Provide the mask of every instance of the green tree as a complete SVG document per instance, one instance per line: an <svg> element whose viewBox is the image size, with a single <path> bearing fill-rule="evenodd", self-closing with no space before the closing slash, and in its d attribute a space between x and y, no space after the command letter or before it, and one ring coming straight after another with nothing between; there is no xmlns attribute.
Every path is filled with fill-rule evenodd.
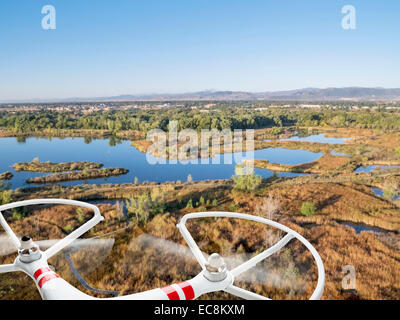
<svg viewBox="0 0 400 320"><path fill-rule="evenodd" d="M241 174L233 176L232 179L234 183L234 185L233 189L236 191L244 192L249 193L253 192L261 183L262 181L262 177L254 174L254 171L250 172L252 173L246 174Z"/></svg>
<svg viewBox="0 0 400 320"><path fill-rule="evenodd" d="M64 231L67 233L71 233L74 229L75 228L71 225L68 225L64 227Z"/></svg>
<svg viewBox="0 0 400 320"><path fill-rule="evenodd" d="M11 198L12 193L10 189L10 185L8 184L6 184L1 181L0 182L0 204L7 204L11 202L12 200L12 196Z"/></svg>
<svg viewBox="0 0 400 320"><path fill-rule="evenodd" d="M126 202L126 206L128 213L128 217L136 217L138 225L145 225L153 216L157 214L164 213L167 207L166 204L166 196L164 192L160 189L154 189L150 194L146 193L138 196Z"/></svg>
<svg viewBox="0 0 400 320"><path fill-rule="evenodd" d="M311 202L303 202L301 208L301 214L308 217L309 216L311 216L315 214L317 209L316 210L316 206Z"/></svg>
<svg viewBox="0 0 400 320"><path fill-rule="evenodd" d="M187 204L186 207L186 209L193 209L193 202L191 198L190 199Z"/></svg>
<svg viewBox="0 0 400 320"><path fill-rule="evenodd" d="M78 221L81 223L85 222L85 219L82 208L77 208L76 210L78 217Z"/></svg>
<svg viewBox="0 0 400 320"><path fill-rule="evenodd" d="M147 194L143 194L133 199L127 201L126 204L127 209L129 217L135 216L137 220L137 223L141 225L145 225L148 221L151 215L151 213L152 205L150 196Z"/></svg>
<svg viewBox="0 0 400 320"><path fill-rule="evenodd" d="M384 186L383 191L383 195L385 198L392 199L399 195L400 188L399 187L398 183L397 183L394 181L387 181Z"/></svg>
<svg viewBox="0 0 400 320"><path fill-rule="evenodd" d="M274 135L278 135L282 133L283 131L284 130L280 127L273 127L271 131L271 134Z"/></svg>
<svg viewBox="0 0 400 320"><path fill-rule="evenodd" d="M205 200L203 196L201 196L199 202L200 205L204 205L205 204Z"/></svg>

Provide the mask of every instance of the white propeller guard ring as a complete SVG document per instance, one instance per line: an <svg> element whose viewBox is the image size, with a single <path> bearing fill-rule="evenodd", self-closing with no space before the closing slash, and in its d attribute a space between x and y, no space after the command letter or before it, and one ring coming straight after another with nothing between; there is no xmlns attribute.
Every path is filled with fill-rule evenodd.
<svg viewBox="0 0 400 320"><path fill-rule="evenodd" d="M193 253L197 260L204 270L206 261L204 256L186 227L186 223L189 219L217 217L235 218L262 223L281 230L287 233L287 235L274 245L241 265L233 269L231 272L236 270L237 268L239 273L242 266L251 267L252 265L251 260L260 256L264 256L265 257L255 260L261 261L285 246L291 239L295 238L301 242L311 253L317 265L318 271L318 279L316 288L310 298L310 300L319 300L323 293L325 282L325 272L323 263L321 257L311 243L302 236L293 230L279 223L257 216L246 214L230 212L199 212L184 215L177 226Z"/></svg>
<svg viewBox="0 0 400 320"><path fill-rule="evenodd" d="M69 205L87 208L93 210L94 215L91 219L74 231L64 238L59 241L44 252L46 259L48 259L53 256L89 230L105 218L101 214L99 209L97 206L83 202L74 200L60 199L34 199L32 200L26 200L12 203L0 206L0 223L4 229L11 238L14 244L18 249L21 244L18 238L11 229L5 220L1 213L2 211L25 206L45 204L60 204Z"/></svg>

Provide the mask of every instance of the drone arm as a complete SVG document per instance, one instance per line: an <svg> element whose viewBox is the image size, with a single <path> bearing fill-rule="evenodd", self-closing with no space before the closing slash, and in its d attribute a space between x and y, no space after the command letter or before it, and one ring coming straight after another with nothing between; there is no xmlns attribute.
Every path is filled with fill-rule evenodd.
<svg viewBox="0 0 400 320"><path fill-rule="evenodd" d="M0 265L0 273L14 272L19 270L15 267L15 265L13 264L8 264L6 265Z"/></svg>
<svg viewBox="0 0 400 320"><path fill-rule="evenodd" d="M274 245L266 250L255 256L242 264L231 270L231 272L235 277L248 270L256 266L256 264L267 258L278 251L282 248L290 241L294 238L295 238L293 235L288 233L287 235Z"/></svg>
<svg viewBox="0 0 400 320"><path fill-rule="evenodd" d="M84 293L77 289L66 281L59 277L55 278L50 278L49 282L44 283L42 287L40 287L40 279L37 285L39 289L41 295L44 300L91 300L95 299L95 298Z"/></svg>
<svg viewBox="0 0 400 320"><path fill-rule="evenodd" d="M204 275L204 271L195 277L189 280L159 288L143 292L109 299L114 300L194 300L207 293L216 292L229 288L233 282L233 277L229 276L222 281L214 282L208 280ZM252 299L255 299L254 295Z"/></svg>
<svg viewBox="0 0 400 320"><path fill-rule="evenodd" d="M202 272L199 275L192 279L171 285L138 293L122 296L110 298L105 298L105 300L193 300L206 293L222 290L231 284L231 280L227 279L226 281L215 283L208 281L204 276ZM42 264L35 272L36 275L39 271L37 270L44 270L44 273L37 276L33 275L38 288L43 299L48 300L72 299L79 300L87 300L98 299L82 292L61 278L47 267L47 264Z"/></svg>

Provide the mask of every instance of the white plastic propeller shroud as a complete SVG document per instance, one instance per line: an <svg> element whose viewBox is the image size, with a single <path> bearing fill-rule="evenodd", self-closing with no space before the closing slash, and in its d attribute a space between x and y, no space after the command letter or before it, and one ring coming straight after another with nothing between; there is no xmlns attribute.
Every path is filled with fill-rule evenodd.
<svg viewBox="0 0 400 320"><path fill-rule="evenodd" d="M203 270L205 269L206 259L187 229L185 225L188 219L215 217L237 218L262 223L279 229L287 233L287 235L270 248L264 251L240 265L229 271L233 283L233 278L250 269L260 262L281 249L291 240L295 238L302 242L312 254L317 264L318 270L318 283L310 299L313 300L320 299L323 292L325 280L325 273L322 261L318 253L312 245L304 238L296 232L285 226L278 223L261 217L238 213L226 212L199 212L185 215L177 226ZM6 232L10 237L15 247L19 249L21 242L11 229L1 213L3 211L18 207L24 206L46 204L61 204L85 207L94 211L94 217L63 239L59 241L44 252L44 259L48 259L69 245L75 240L104 219L101 215L99 209L94 205L74 200L54 199L38 199L22 201L0 206L0 223ZM216 290L204 290L208 292L221 290L245 299L260 299L264 300L268 298L238 287L232 284ZM71 295L77 298L87 299L92 298L74 288L63 280L59 281L64 281L70 290ZM146 296L153 297L154 289L141 294L137 294L120 297L114 299L123 298L127 299L136 297L138 298ZM14 264L0 265L0 273L7 272L18 271ZM202 279L202 282L206 282L205 278L199 276L193 279Z"/></svg>
<svg viewBox="0 0 400 320"><path fill-rule="evenodd" d="M104 219L100 212L99 208L97 206L80 201L63 199L35 199L33 200L26 200L0 206L0 223L13 242L14 246L19 250L21 243L19 239L12 230L2 215L2 211L24 206L48 204L58 204L69 205L87 208L93 210L94 216L88 221L70 234L53 245L44 252L47 260L69 245L76 239L88 231ZM17 271L14 264L10 264L6 265L0 265L0 273L7 272Z"/></svg>
<svg viewBox="0 0 400 320"><path fill-rule="evenodd" d="M291 241L294 238L300 241L312 254L318 269L318 281L315 289L309 300L319 300L323 293L325 282L325 272L322 260L315 248L302 236L293 230L279 223L257 216L239 213L229 212L199 212L185 215L180 221L177 226L196 259L204 270L206 263L206 259L186 227L187 220L201 218L211 218L215 217L220 218L234 218L252 221L262 223L281 230L287 233L285 237L284 237L274 245L245 262L231 270L230 273L235 277L248 270L256 266L255 265L278 251ZM224 290L224 291L245 299L267 299L264 297L238 287L231 285Z"/></svg>

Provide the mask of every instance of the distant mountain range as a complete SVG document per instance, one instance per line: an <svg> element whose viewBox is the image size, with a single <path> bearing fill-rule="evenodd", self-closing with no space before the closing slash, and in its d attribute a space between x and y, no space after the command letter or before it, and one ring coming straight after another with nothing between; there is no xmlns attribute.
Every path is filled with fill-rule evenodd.
<svg viewBox="0 0 400 320"><path fill-rule="evenodd" d="M97 101L101 102L112 101L183 101L187 100L196 101L217 100L215 101L230 100L236 101L245 100L268 100L291 101L400 101L400 88L396 89L376 88L349 87L343 88L328 88L324 89L314 88L309 88L285 91L263 92L227 91L212 91L212 90L196 92L176 94L158 94L136 95L124 95L108 97L77 98L61 99L37 99L29 101L5 101L2 103L19 102L92 102Z"/></svg>
<svg viewBox="0 0 400 320"><path fill-rule="evenodd" d="M178 94L164 94L142 95L126 95L114 97L103 98L103 100L143 100L156 101L179 100L234 100L238 101L243 100L277 100L300 101L342 101L346 100L361 101L400 101L400 89L371 88L351 87L345 88L329 88L325 89L309 88L285 91L265 92L226 91L206 91Z"/></svg>

